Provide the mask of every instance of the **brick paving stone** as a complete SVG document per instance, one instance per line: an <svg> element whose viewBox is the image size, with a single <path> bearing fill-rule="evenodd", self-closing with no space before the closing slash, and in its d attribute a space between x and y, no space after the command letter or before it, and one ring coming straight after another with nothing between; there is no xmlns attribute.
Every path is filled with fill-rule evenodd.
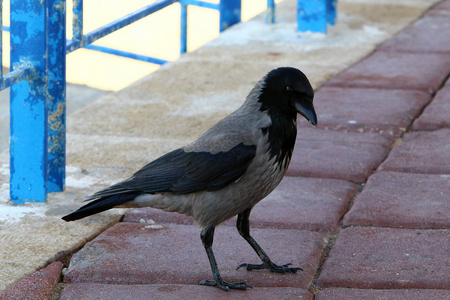
<svg viewBox="0 0 450 300"><path fill-rule="evenodd" d="M285 177L279 187L270 195L255 206L250 217L251 227L259 227L298 229L312 230L327 234L335 232L344 213L347 211L350 201L357 191L358 186L346 181L330 179L293 177Z"/></svg>
<svg viewBox="0 0 450 300"><path fill-rule="evenodd" d="M161 210L148 207L138 208L132 209L125 213L123 220L123 222L132 222L145 224L164 223L170 223L184 225L190 225L194 224L193 218L186 216L182 214L170 212L166 212Z"/></svg>
<svg viewBox="0 0 450 300"><path fill-rule="evenodd" d="M255 206L250 216L251 228L301 229L318 231L322 233L331 233L337 230L338 223L346 211L350 201L358 189L358 186L349 182L345 181L330 179L291 177L285 177L277 188L267 197ZM187 224L192 223L192 219L176 213L170 213L155 209L149 208L143 208L139 209L134 209L126 213L124 218L124 222L137 222L150 224L157 223L164 223ZM235 226L236 218L234 218L224 224L230 226Z"/></svg>
<svg viewBox="0 0 450 300"><path fill-rule="evenodd" d="M436 5L426 13L427 16L430 15L436 16L434 15L441 16L450 16L450 1L448 0L444 1L443 1Z"/></svg>
<svg viewBox="0 0 450 300"><path fill-rule="evenodd" d="M378 172L370 177L362 193L357 196L351 209L346 215L343 221L343 226L362 225L393 227L428 228L445 228L450 229L450 203L449 199L450 183L450 175L415 174L411 173Z"/></svg>
<svg viewBox="0 0 450 300"><path fill-rule="evenodd" d="M418 173L443 174L450 174L450 129L442 129L430 132L426 131L408 133L403 136L403 143L393 148L385 162L380 166L380 170L405 172Z"/></svg>
<svg viewBox="0 0 450 300"><path fill-rule="evenodd" d="M155 299L162 300L185 299L194 300L199 299L203 300L240 299L253 299L257 300L262 299L287 299L312 300L313 296L308 291L294 288L268 288L260 287L243 291L233 290L229 292L225 292L216 288L194 285L157 284L153 285L115 285L86 283L84 284L72 284L65 288L60 296L59 300L73 300L86 299L93 300L116 299L133 299L137 300L142 299Z"/></svg>
<svg viewBox="0 0 450 300"><path fill-rule="evenodd" d="M421 289L383 290L361 289L330 288L322 291L315 295L315 300L362 300L360 299L369 300L406 300L410 299L419 300L439 300L450 299L450 290L439 290Z"/></svg>
<svg viewBox="0 0 450 300"><path fill-rule="evenodd" d="M438 92L429 106L425 108L425 109L421 116L414 122L412 126L413 130L433 130L443 128L450 128L450 85L447 85Z"/></svg>
<svg viewBox="0 0 450 300"><path fill-rule="evenodd" d="M353 227L342 230L329 254L318 280L318 285L322 288L337 287L383 289L450 289L449 273L450 267L450 231L444 230L399 229L389 228L363 227Z"/></svg>
<svg viewBox="0 0 450 300"><path fill-rule="evenodd" d="M61 276L61 271L64 265L60 262L55 262L47 266L26 277L0 294L0 300L7 300L17 299L24 300L48 300L52 294L54 287L58 283Z"/></svg>
<svg viewBox="0 0 450 300"><path fill-rule="evenodd" d="M392 38L389 39L377 49L387 51L414 52L439 53L450 53L450 39L448 38L450 35L450 20L449 16L440 16L433 14L421 18Z"/></svg>
<svg viewBox="0 0 450 300"><path fill-rule="evenodd" d="M338 75L326 83L325 86L356 87L419 90L431 93L437 90L446 78L450 69L450 56L446 54L424 53L400 53L392 52L378 51Z"/></svg>
<svg viewBox="0 0 450 300"><path fill-rule="evenodd" d="M329 87L322 87L315 95L315 107L318 114L318 127L326 129L359 132L372 132L398 136L405 132L411 122L422 110L425 105L431 100L431 96L427 93L421 91L405 90L383 89L351 88ZM299 122L299 127L303 127L310 126L309 122Z"/></svg>
<svg viewBox="0 0 450 300"><path fill-rule="evenodd" d="M69 269L64 278L64 282L88 282L126 284L196 284L202 280L212 278L210 266L200 238L199 230L192 226L167 224L157 225L148 225L136 223L119 223L104 232L72 257ZM302 267L305 271L294 274L277 274L266 271L248 271L235 268L242 262L259 263L259 259L254 251L237 232L235 228L223 226L217 228L213 247L222 277L229 282L240 282L244 281L253 286L306 288L310 285L319 262L324 244L324 239L320 234L308 231L265 229L252 229L252 234L276 263L291 263Z"/></svg>
<svg viewBox="0 0 450 300"><path fill-rule="evenodd" d="M299 131L291 163L287 173L290 176L300 176L349 180L355 182L364 182L367 178L386 156L388 149L392 142L388 137L373 133L362 133L344 132L327 130L302 128Z"/></svg>

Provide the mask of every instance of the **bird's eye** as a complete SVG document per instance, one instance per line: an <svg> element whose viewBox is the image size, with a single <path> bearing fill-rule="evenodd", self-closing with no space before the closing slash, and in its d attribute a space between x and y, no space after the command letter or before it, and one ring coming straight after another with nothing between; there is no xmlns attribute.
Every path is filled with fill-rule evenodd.
<svg viewBox="0 0 450 300"><path fill-rule="evenodd" d="M286 86L286 91L292 91L292 90L291 86L287 85L289 86Z"/></svg>

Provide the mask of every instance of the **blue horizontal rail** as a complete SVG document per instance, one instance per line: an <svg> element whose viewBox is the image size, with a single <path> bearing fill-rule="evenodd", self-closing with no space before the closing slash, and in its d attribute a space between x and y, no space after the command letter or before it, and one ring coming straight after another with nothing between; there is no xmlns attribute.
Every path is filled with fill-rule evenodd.
<svg viewBox="0 0 450 300"><path fill-rule="evenodd" d="M26 78L30 78L35 72L35 71L32 66L23 66L21 67L16 69L2 76L0 80L0 90L6 89L7 88L17 83L18 83Z"/></svg>
<svg viewBox="0 0 450 300"><path fill-rule="evenodd" d="M167 60L156 58L149 56L139 54L120 50L108 47L96 45L90 44L92 45L87 45L83 47L86 49L93 50L102 52L114 55L132 59L139 60L141 61L159 65L162 65L168 62Z"/></svg>
<svg viewBox="0 0 450 300"><path fill-rule="evenodd" d="M180 0L180 3L183 5L192 5L211 9L220 10L220 4L217 4L209 2L194 0Z"/></svg>
<svg viewBox="0 0 450 300"><path fill-rule="evenodd" d="M220 32L241 20L241 4L240 0L228 0L222 1L218 4L203 1L193 0L164 0L151 4L99 28L87 34L83 34L83 18L82 14L83 0L75 0L73 10L74 14L73 27L73 39L67 42L66 54L82 47L111 54L161 65L168 61L156 58L128 52L90 44L103 37L135 22L174 3L179 2L181 7L181 22L180 45L180 54L187 52L187 6L190 5L212 9L220 11Z"/></svg>
<svg viewBox="0 0 450 300"><path fill-rule="evenodd" d="M145 17L170 5L179 1L180 0L161 0L140 9L103 26L91 32L84 35L81 34L82 38L78 40L73 40L67 44L66 53L69 53L77 49L85 46L92 43L97 40L124 27L133 23ZM75 31L77 32L82 32L82 27ZM73 35L79 37L80 35L79 33ZM76 13L79 15L82 11Z"/></svg>
<svg viewBox="0 0 450 300"><path fill-rule="evenodd" d="M221 0L218 4L197 0L160 0L83 35L83 0L73 0L73 36L71 40L66 39L66 0L11 0L11 27L2 27L0 0L0 45L2 44L2 30L10 31L11 54L10 71L7 75L2 74L3 67L0 63L0 91L11 86L10 97L10 192L11 202L17 203L32 202L45 202L49 192L62 191L65 185L66 141L65 133L66 115L66 54L80 48L84 48L161 65L167 62L166 60L92 44L99 39L175 3L180 3L181 13L180 53L187 52L187 30L188 6L192 5L220 11L220 20L219 28L221 32L241 20L241 0ZM298 30L307 30L325 32L328 24L334 25L336 18L336 0L298 0L297 12L298 16ZM266 23L275 23L275 0L267 0Z"/></svg>

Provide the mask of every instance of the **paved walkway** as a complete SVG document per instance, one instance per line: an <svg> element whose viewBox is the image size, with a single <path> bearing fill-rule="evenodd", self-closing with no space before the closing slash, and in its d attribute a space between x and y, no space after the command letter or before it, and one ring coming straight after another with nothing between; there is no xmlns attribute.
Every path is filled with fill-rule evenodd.
<svg viewBox="0 0 450 300"><path fill-rule="evenodd" d="M86 299L332 299L450 299L450 79L450 1L446 0L427 12L420 19L381 45L370 55L328 81L316 93L315 102L320 128L312 128L300 120L298 140L288 175L271 195L256 206L251 216L252 234L277 263L292 263L303 268L303 272L283 275L260 271L235 270L236 266L243 262L258 263L258 258L234 228L234 219L216 229L214 248L222 276L230 282L244 281L253 286L253 290L224 292L218 289L196 285L200 280L211 278L211 271L197 230L189 218L152 209L128 210L123 220L105 231L74 254L61 280L62 262L56 262L28 277L2 294L1 299L13 299L28 289L38 299L47 299L57 285L61 300Z"/></svg>

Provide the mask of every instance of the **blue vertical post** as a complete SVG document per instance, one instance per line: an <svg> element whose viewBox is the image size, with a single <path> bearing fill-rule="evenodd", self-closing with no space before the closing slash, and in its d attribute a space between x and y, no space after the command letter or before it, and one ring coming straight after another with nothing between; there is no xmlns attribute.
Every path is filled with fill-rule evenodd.
<svg viewBox="0 0 450 300"><path fill-rule="evenodd" d="M187 5L184 3L180 2L181 15L180 16L180 55L184 54L187 50Z"/></svg>
<svg viewBox="0 0 450 300"><path fill-rule="evenodd" d="M275 1L273 0L267 0L267 7L265 21L266 24L274 24L275 22Z"/></svg>
<svg viewBox="0 0 450 300"><path fill-rule="evenodd" d="M3 29L2 22L3 4L3 0L0 0L0 77L3 77L3 60L2 62L3 54L2 48L3 42Z"/></svg>
<svg viewBox="0 0 450 300"><path fill-rule="evenodd" d="M33 202L45 202L49 191L60 191L64 188L65 150L65 5L64 0L11 0L11 24L10 28L11 50L11 70L25 66L32 66L32 71L30 76L11 87L10 94L10 193L11 201L16 203Z"/></svg>
<svg viewBox="0 0 450 300"><path fill-rule="evenodd" d="M224 31L224 30L233 25L240 22L241 20L241 0L221 0L219 5L220 21L220 32Z"/></svg>
<svg viewBox="0 0 450 300"><path fill-rule="evenodd" d="M73 35L72 39L78 41L82 40L83 36L83 0L73 0Z"/></svg>
<svg viewBox="0 0 450 300"><path fill-rule="evenodd" d="M48 96L47 100L48 118L48 192L56 192L64 190L65 183L66 145L66 58L65 50L66 46L66 9L65 0L47 0L48 8L48 60L47 64L48 74L47 87Z"/></svg>
<svg viewBox="0 0 450 300"><path fill-rule="evenodd" d="M327 0L327 23L331 25L335 25L336 24L337 12L337 0Z"/></svg>
<svg viewBox="0 0 450 300"><path fill-rule="evenodd" d="M307 31L325 33L327 29L327 0L298 0L297 7L297 13L298 31Z"/></svg>
<svg viewBox="0 0 450 300"><path fill-rule="evenodd" d="M34 65L34 76L12 86L10 92L10 194L12 202L19 203L33 201L42 202L46 201L47 193L47 180L48 174L47 167L48 161L47 148L48 142L47 138L48 134L47 118L48 114L46 81L47 81L46 67L47 47L46 14L46 1L42 4L40 0L11 0L10 26L11 52L11 69L13 70L24 64Z"/></svg>

